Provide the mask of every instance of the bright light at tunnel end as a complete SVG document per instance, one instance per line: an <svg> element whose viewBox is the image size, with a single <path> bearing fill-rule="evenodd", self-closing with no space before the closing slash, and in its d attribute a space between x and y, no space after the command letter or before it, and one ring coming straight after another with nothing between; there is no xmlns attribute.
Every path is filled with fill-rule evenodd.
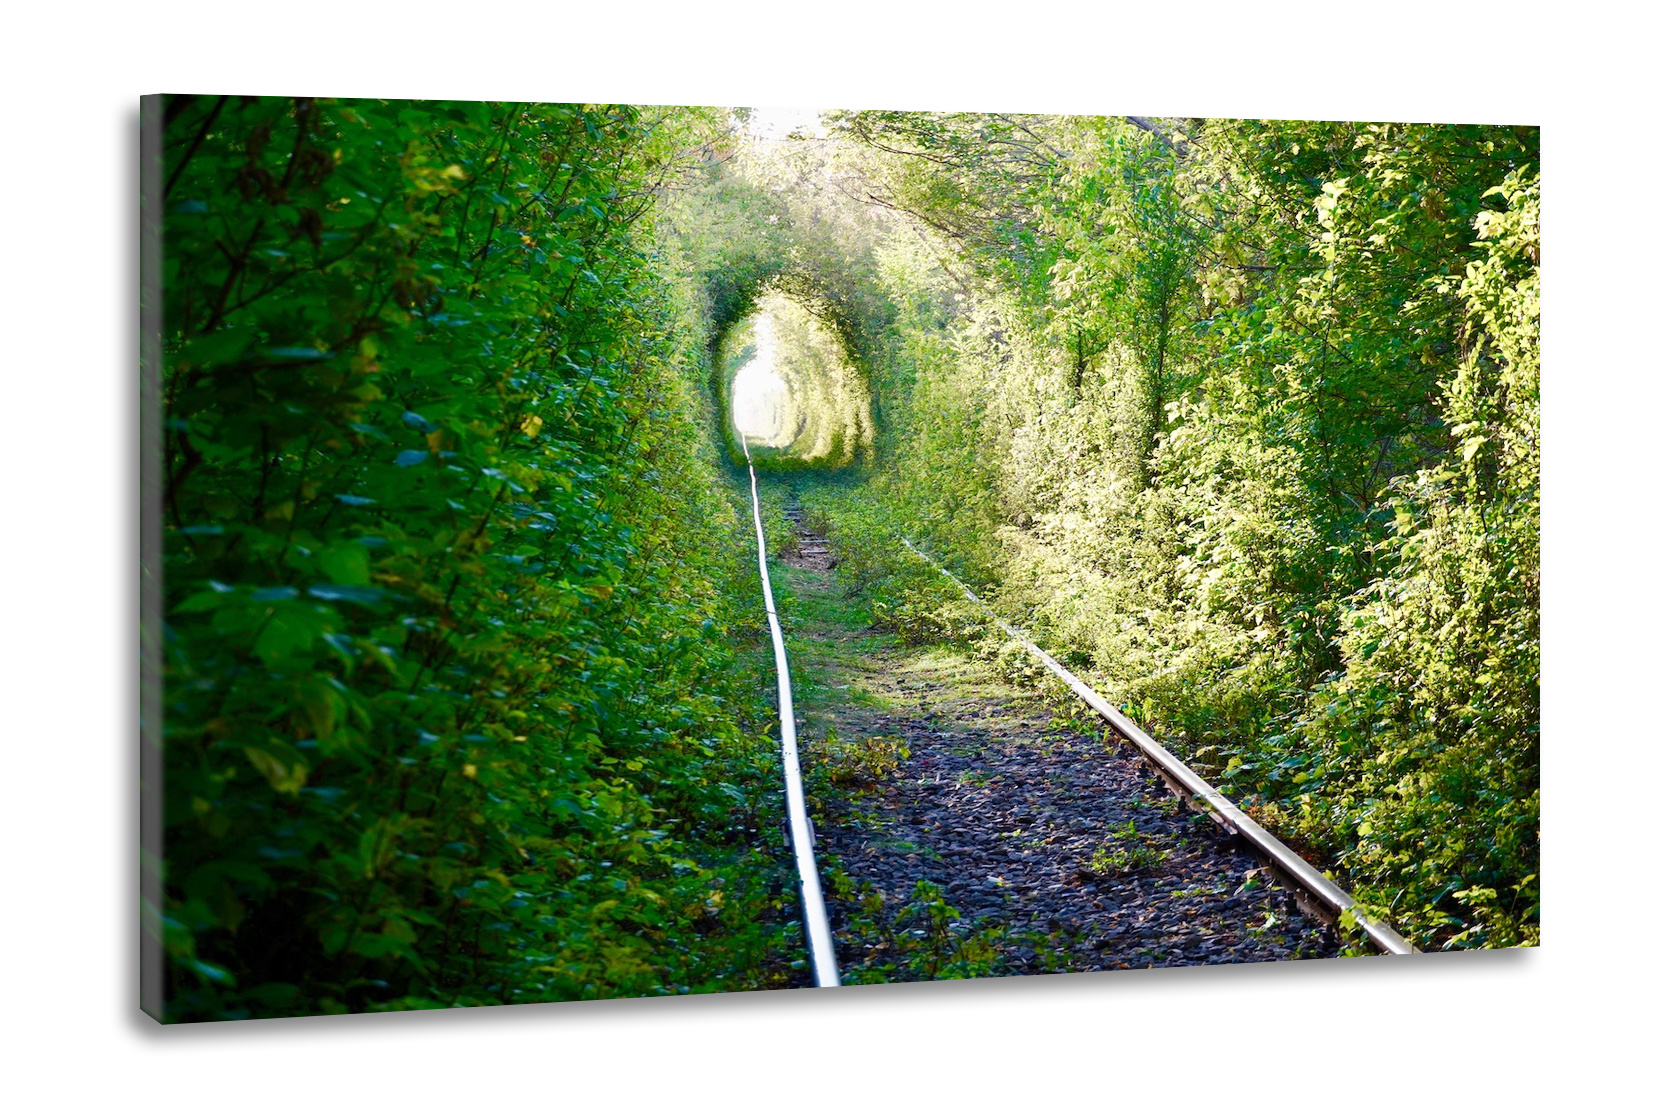
<svg viewBox="0 0 1680 1120"><path fill-rule="evenodd" d="M736 373L731 391L733 423L737 432L749 442L771 447L784 447L792 437L782 429L792 413L793 402L790 388L776 367L777 351L773 318L768 310L758 312L753 321L755 356Z"/></svg>

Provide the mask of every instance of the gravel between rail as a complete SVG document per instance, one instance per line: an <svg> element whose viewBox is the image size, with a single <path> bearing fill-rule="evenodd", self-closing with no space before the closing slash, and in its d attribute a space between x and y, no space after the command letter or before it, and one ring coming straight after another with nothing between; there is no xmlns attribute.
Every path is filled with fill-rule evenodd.
<svg viewBox="0 0 1680 1120"><path fill-rule="evenodd" d="M795 670L801 749L816 776L814 813L839 961L846 981L930 978L937 974L1019 974L1251 962L1337 955L1336 939L1295 911L1288 892L1269 883L1247 851L1200 815L1185 811L1125 743L1109 743L1050 712L1029 692L1003 681L964 652L946 647L908 647L868 625L862 604L844 597L825 543L803 531L800 543L785 553L779 604ZM941 927L924 881L962 915ZM866 757L889 764L877 775L833 760ZM954 948L968 943L967 969L953 973ZM824 770L852 777L846 789L825 781ZM874 739L874 753L847 747Z"/></svg>

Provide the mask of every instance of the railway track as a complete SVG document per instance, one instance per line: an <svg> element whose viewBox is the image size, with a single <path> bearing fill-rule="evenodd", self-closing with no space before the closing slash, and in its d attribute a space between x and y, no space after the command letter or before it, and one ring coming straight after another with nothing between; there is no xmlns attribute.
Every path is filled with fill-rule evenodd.
<svg viewBox="0 0 1680 1120"><path fill-rule="evenodd" d="M1036 660L1071 689L1113 731L1132 746L1184 804L1204 814L1250 848L1275 878L1289 887L1304 910L1328 924L1339 923L1346 914L1373 946L1390 955L1412 954L1417 950L1392 928L1364 912L1351 897L1265 829L1077 676L1030 640L1026 634L991 611L970 588L906 539L901 540L906 548L939 571Z"/></svg>
<svg viewBox="0 0 1680 1120"><path fill-rule="evenodd" d="M785 644L769 581L756 479L749 463L766 607L775 652L789 823L816 986L835 986L843 972L885 978L874 966L881 939L895 940L881 913L930 914L929 898L961 907L951 943L991 936L996 972L1072 971L1334 955L1337 925L1345 912L1366 942L1385 953L1414 951L1395 931L1365 914L1347 895L1014 627L994 614L973 592L907 539L902 544L949 579L1048 672L1060 679L1114 734L1107 748L1013 708L997 698L944 696L944 685L884 675L870 684L891 700L893 713L870 712L842 729L854 737L896 735L908 756L903 774L863 797L868 826L845 820L825 822L825 859L846 870L835 881L852 893L836 899L832 925L816 863L816 835L807 812ZM782 558L821 582L839 562L833 548L810 529L796 503L786 511L800 538ZM1280 894L1302 915L1280 923L1274 902ZM1157 784L1197 814L1188 821ZM1257 891L1259 871L1272 883Z"/></svg>

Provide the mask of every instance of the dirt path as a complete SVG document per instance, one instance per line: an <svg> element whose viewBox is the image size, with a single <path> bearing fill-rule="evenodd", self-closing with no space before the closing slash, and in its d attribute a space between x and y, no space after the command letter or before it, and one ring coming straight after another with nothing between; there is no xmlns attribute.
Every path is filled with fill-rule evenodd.
<svg viewBox="0 0 1680 1120"><path fill-rule="evenodd" d="M1271 886L1246 852L1201 817L1185 812L1124 744L1113 746L1045 710L1040 701L996 678L964 653L945 647L904 648L894 637L870 628L865 603L842 596L827 548L809 538L779 566L778 599L795 674L795 700L840 963L847 982L1245 962L1336 955L1335 942L1293 909L1286 891Z"/></svg>

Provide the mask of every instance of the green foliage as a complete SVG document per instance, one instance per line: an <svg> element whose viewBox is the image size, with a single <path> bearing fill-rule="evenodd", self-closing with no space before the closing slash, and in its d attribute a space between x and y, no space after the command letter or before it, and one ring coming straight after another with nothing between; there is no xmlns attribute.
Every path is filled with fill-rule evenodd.
<svg viewBox="0 0 1680 1120"><path fill-rule="evenodd" d="M1429 938L1450 946L1531 943L1538 940L1539 734L1539 277L1539 186L1525 168L1486 193L1503 201L1504 211L1482 211L1475 220L1484 252L1451 287L1467 306L1474 334L1445 394L1444 421L1458 441L1456 455L1395 484L1393 531L1377 546L1388 573L1355 598L1344 616L1342 647L1347 669L1315 694L1301 737L1329 759L1365 773L1343 805L1354 833L1347 860L1415 919Z"/></svg>
<svg viewBox="0 0 1680 1120"><path fill-rule="evenodd" d="M862 789L875 788L887 777L898 773L902 762L909 758L909 749L901 739L873 736L856 743L844 742L833 737L831 729L830 737L808 743L808 763L814 774L819 774L834 786L844 789Z"/></svg>
<svg viewBox="0 0 1680 1120"><path fill-rule="evenodd" d="M1099 878L1108 878L1136 872L1153 870L1160 867L1165 861L1164 854L1144 844L1130 847L1103 844L1093 851L1088 865L1092 873Z"/></svg>
<svg viewBox="0 0 1680 1120"><path fill-rule="evenodd" d="M1110 119L871 113L840 120L869 193L911 217L879 255L897 311L900 362L874 372L883 468L861 488L831 487L825 500L853 581L901 631L933 638L957 636L951 593L880 553L905 531L1034 632L1042 642L1349 881L1362 903L1429 948L1514 944L1537 937L1538 795L1538 132L1532 128L1210 120L1157 122L1151 131Z"/></svg>
<svg viewBox="0 0 1680 1120"><path fill-rule="evenodd" d="M1134 819L1110 827L1109 834L1114 844L1100 844L1093 852L1087 864L1090 873L1097 878L1112 878L1133 873L1158 869L1166 862L1166 854L1155 847L1150 838L1141 832Z"/></svg>
<svg viewBox="0 0 1680 1120"><path fill-rule="evenodd" d="M837 571L845 595L866 601L873 622L894 632L906 644L914 645L979 639L991 625L984 613L966 599L952 599L948 582L903 548L900 528L909 522L894 515L885 495L872 487L866 504L859 505L859 490L851 481L801 480L800 495L811 517L841 556Z"/></svg>
<svg viewBox="0 0 1680 1120"><path fill-rule="evenodd" d="M868 947L865 964L847 974L844 981L851 984L971 978L998 974L1005 929L990 923L964 934L961 912L947 902L939 885L920 879L914 886L910 902L888 918L884 895L866 882L853 880L837 869L829 874L834 897L857 908L838 938Z"/></svg>
<svg viewBox="0 0 1680 1120"><path fill-rule="evenodd" d="M704 326L680 277L661 272L645 220L661 178L708 120L609 107L183 97L169 104L166 140L166 909L159 926L169 959L168 1016L201 1019L479 1004L759 986L780 974L766 923L777 917L771 863L748 844L775 816L771 759L740 726L758 724L756 674L743 676L740 639L757 634L739 509L723 499L707 455Z"/></svg>

